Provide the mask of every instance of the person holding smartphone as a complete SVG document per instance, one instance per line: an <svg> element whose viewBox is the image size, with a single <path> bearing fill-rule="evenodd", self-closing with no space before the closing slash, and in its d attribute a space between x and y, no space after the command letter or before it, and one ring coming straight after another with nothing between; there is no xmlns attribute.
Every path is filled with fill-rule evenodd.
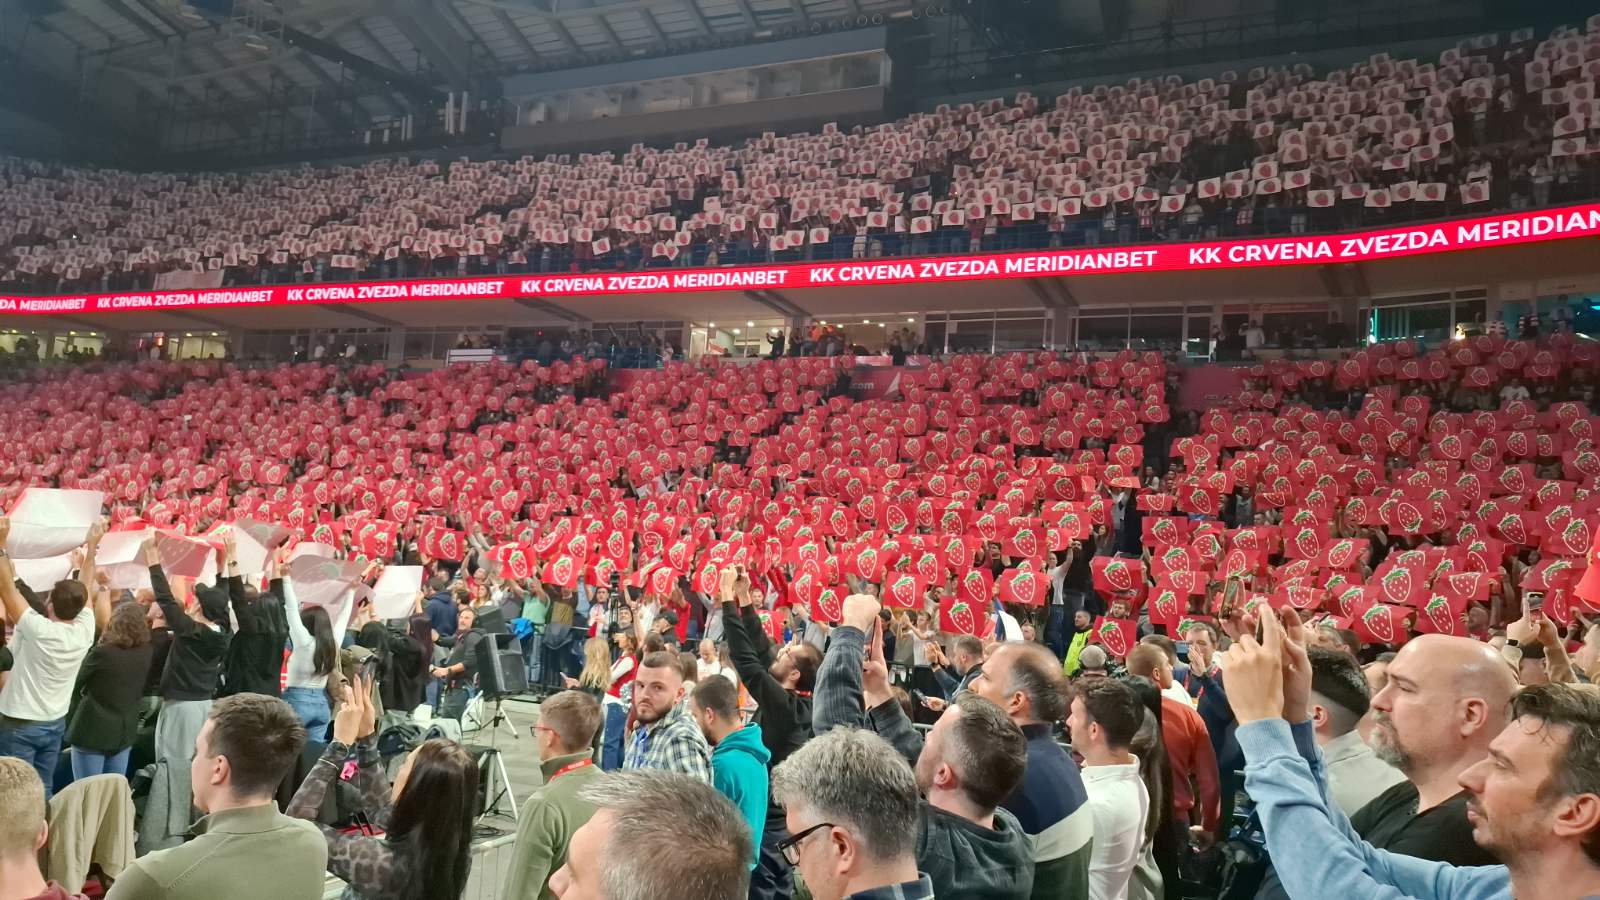
<svg viewBox="0 0 1600 900"><path fill-rule="evenodd" d="M1528 591L1523 594L1523 617L1508 625L1506 631L1506 645L1501 652L1507 661L1517 668L1519 679L1524 686L1551 683L1571 683L1577 680L1564 642L1556 625L1544 612L1545 594L1539 591Z"/></svg>

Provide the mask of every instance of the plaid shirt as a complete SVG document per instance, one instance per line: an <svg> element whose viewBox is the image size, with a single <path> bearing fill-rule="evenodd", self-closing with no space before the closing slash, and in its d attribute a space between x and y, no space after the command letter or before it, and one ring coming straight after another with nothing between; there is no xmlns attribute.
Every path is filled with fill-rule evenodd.
<svg viewBox="0 0 1600 900"><path fill-rule="evenodd" d="M655 769L675 772L696 778L708 784L712 783L709 746L696 723L680 708L676 708L652 725L637 729L626 753L623 769Z"/></svg>
<svg viewBox="0 0 1600 900"><path fill-rule="evenodd" d="M869 889L849 895L845 900L935 900L935 895L929 875L919 873L919 879L915 881Z"/></svg>

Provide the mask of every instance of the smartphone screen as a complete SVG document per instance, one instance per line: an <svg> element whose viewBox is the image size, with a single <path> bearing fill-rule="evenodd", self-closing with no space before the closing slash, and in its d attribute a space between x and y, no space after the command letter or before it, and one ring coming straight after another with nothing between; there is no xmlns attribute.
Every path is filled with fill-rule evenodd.
<svg viewBox="0 0 1600 900"><path fill-rule="evenodd" d="M1175 651L1181 661L1187 662L1189 655L1189 645L1187 641L1175 641Z"/></svg>
<svg viewBox="0 0 1600 900"><path fill-rule="evenodd" d="M1542 611L1545 599L1545 593L1537 591L1532 591L1525 593L1524 598L1526 612L1530 613Z"/></svg>

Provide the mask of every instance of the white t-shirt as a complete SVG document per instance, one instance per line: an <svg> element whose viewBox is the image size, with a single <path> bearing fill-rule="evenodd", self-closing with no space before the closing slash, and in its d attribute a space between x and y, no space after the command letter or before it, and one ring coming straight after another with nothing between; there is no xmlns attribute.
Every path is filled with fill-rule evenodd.
<svg viewBox="0 0 1600 900"><path fill-rule="evenodd" d="M75 619L69 622L54 621L29 608L17 624L12 642L14 665L4 688L0 690L0 715L33 722L52 722L67 715L79 669L95 638L95 621L92 606L86 604Z"/></svg>
<svg viewBox="0 0 1600 900"><path fill-rule="evenodd" d="M707 679L719 674L737 686L737 680L732 669L721 664L719 660L708 662L702 659L697 659L697 682L703 682Z"/></svg>
<svg viewBox="0 0 1600 900"><path fill-rule="evenodd" d="M1149 813L1149 798L1136 763L1129 764L1083 767L1081 774L1094 824L1094 835L1089 873L1089 900L1127 900L1131 876L1143 850L1145 820Z"/></svg>

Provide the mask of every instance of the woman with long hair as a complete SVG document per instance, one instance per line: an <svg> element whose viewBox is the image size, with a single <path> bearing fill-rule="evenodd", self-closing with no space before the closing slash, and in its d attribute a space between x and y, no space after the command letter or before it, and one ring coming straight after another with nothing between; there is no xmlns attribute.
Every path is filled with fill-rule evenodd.
<svg viewBox="0 0 1600 900"><path fill-rule="evenodd" d="M431 622L426 615L416 614L407 619L407 628L404 634L392 631L387 634L388 659L385 672L379 683L380 696L385 707L383 727L410 720L412 712L424 702L434 647Z"/></svg>
<svg viewBox="0 0 1600 900"><path fill-rule="evenodd" d="M354 754L363 808L385 836L371 837L318 824L328 843L328 871L348 883L348 896L363 900L456 900L463 895L470 872L470 847L478 784L478 767L473 755L458 743L442 739L427 740L408 755L390 787L375 742L376 725L369 681L359 677L343 687L343 698L333 726L334 738L297 791L286 814L315 821L329 785L338 778L347 759Z"/></svg>
<svg viewBox="0 0 1600 900"><path fill-rule="evenodd" d="M315 742L325 741L332 715L326 691L329 675L337 664L338 645L328 613L323 607L302 608L289 580L284 579L283 587L287 603L291 650L287 668L287 687L282 696L300 717L307 730L308 739Z"/></svg>
<svg viewBox="0 0 1600 900"><path fill-rule="evenodd" d="M578 678L569 680L569 687L573 687L590 694L598 699L603 698L610 687L612 659L609 644L604 637L595 637L587 640L584 645L585 664Z"/></svg>
<svg viewBox="0 0 1600 900"><path fill-rule="evenodd" d="M100 774L126 774L130 748L137 734L141 709L140 700L152 661L151 633L143 607L132 601L115 606L98 644L92 647L79 670L65 739L71 746L70 757L74 781Z"/></svg>
<svg viewBox="0 0 1600 900"><path fill-rule="evenodd" d="M1174 795L1173 776L1166 748L1161 713L1161 694L1154 682L1142 677L1127 679L1143 706L1143 721L1130 746L1138 760L1140 774L1149 798L1149 813L1146 818L1143 846L1129 885L1129 900L1159 900L1163 895L1163 885L1171 885L1175 891L1179 877L1178 860L1187 837L1187 828L1174 826L1174 812L1171 799Z"/></svg>
<svg viewBox="0 0 1600 900"><path fill-rule="evenodd" d="M604 685L602 699L604 723L600 760L601 768L608 771L620 768L623 760L623 738L631 696L631 683L636 675L639 656L639 645L636 635L630 630L617 629L612 636L619 650L616 659L612 662L604 637L591 638L585 645L586 665L579 679L568 679L568 686L593 691Z"/></svg>

